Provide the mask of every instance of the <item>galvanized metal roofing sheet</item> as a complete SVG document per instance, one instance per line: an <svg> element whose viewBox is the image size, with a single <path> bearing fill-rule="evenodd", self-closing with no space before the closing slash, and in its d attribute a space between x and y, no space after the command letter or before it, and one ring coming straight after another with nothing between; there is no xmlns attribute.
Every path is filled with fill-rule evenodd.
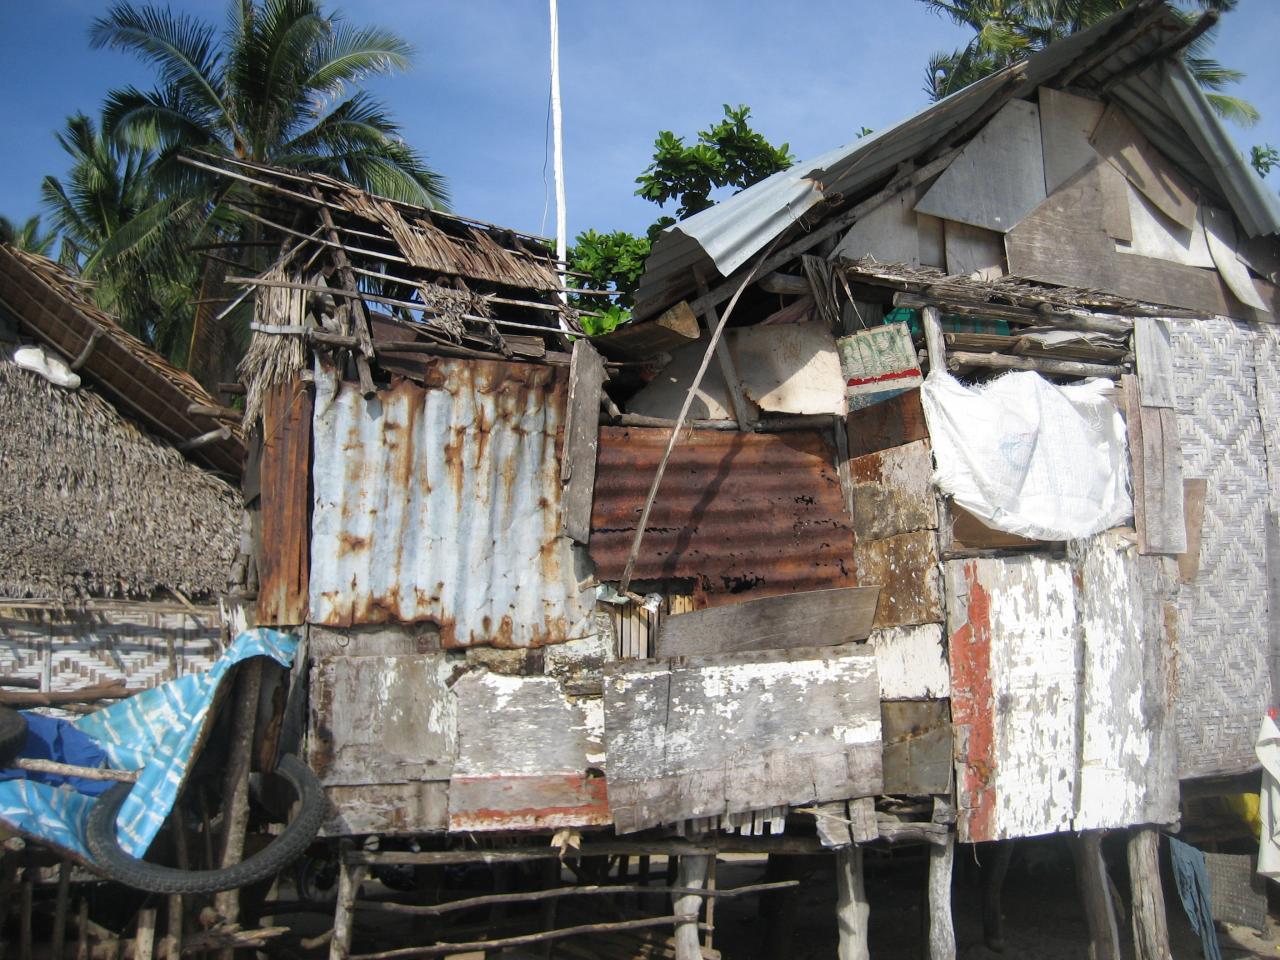
<svg viewBox="0 0 1280 960"><path fill-rule="evenodd" d="M1068 71L1084 67L1077 81L1101 90L1108 80L1150 55L1185 26L1167 6L1139 3L1096 25L1054 44L1023 62L984 79L930 106L895 126L793 166L664 231L650 256L637 295L637 316L649 316L693 291L692 269L701 266L728 276L826 198L848 203L878 185L901 164L946 141L994 97L1008 96L1016 73L1024 74L1015 95L1026 96ZM1104 94L1124 106L1146 137L1192 177L1227 202L1250 235L1280 232L1280 200L1270 193L1244 159L1181 61L1173 60L1121 78ZM1096 63L1090 63L1107 43L1116 46Z"/></svg>
<svg viewBox="0 0 1280 960"><path fill-rule="evenodd" d="M333 371L320 367L316 380L310 597L310 621L332 626L429 620L439 627L443 646L533 647L584 634L592 597L580 595L573 546L559 534L561 490L558 442L566 411L567 386L563 372L546 366L441 358L429 368L425 389L405 380L365 401L357 384L339 381Z"/></svg>
<svg viewBox="0 0 1280 960"><path fill-rule="evenodd" d="M708 594L771 594L856 584L852 568L853 537L830 444L817 432L762 434L692 429L675 448L649 519L634 575L637 580L698 579ZM620 579L652 477L666 447L670 432L663 429L601 427L590 548L600 580Z"/></svg>

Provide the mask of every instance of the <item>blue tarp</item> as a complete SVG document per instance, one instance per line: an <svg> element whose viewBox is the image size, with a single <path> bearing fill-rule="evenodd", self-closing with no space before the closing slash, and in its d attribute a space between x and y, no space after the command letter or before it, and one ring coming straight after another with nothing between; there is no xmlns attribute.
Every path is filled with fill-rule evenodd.
<svg viewBox="0 0 1280 960"><path fill-rule="evenodd" d="M78 719L67 729L42 717L36 724L39 756L90 766L103 765L116 769L139 771L139 780L121 808L117 824L121 848L137 858L145 854L173 806L186 775L219 684L236 662L255 656L268 656L285 666L291 665L298 638L263 627L241 633L208 672L184 676ZM0 819L14 828L90 859L84 840L84 824L95 798L78 789L88 782L97 793L110 784L41 775L27 775L23 770L0 771L0 777L22 777L0 781ZM93 741L86 745L75 733L84 733Z"/></svg>

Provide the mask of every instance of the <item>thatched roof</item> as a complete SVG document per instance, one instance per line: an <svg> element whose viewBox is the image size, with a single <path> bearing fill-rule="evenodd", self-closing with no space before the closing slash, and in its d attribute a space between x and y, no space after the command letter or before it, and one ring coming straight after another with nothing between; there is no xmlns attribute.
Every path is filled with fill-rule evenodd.
<svg viewBox="0 0 1280 960"><path fill-rule="evenodd" d="M185 459L177 450L147 434L91 388L65 390L5 359L0 359L0 449L4 449L4 465L0 472L0 596L68 601L87 596L146 598L174 589L189 597L207 597L222 589L237 547L241 511L238 493L230 485Z"/></svg>
<svg viewBox="0 0 1280 960"><path fill-rule="evenodd" d="M217 409L217 401L187 372L180 370L128 332L87 297L85 284L46 258L0 244L0 306L13 318L24 335L29 335L70 362L85 354L78 373L110 402L157 437L179 447L215 431L221 432L189 450L188 456L197 463L232 477L239 477L244 459L244 443L238 425L208 411Z"/></svg>

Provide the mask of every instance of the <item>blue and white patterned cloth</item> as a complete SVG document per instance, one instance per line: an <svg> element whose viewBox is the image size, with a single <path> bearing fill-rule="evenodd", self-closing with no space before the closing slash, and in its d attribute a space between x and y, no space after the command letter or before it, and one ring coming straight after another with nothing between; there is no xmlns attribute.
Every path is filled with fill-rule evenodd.
<svg viewBox="0 0 1280 960"><path fill-rule="evenodd" d="M298 641L293 635L266 628L257 628L242 632L207 672L184 676L76 720L75 728L95 739L106 755L108 768L139 771L138 781L123 805L116 824L123 851L140 858L146 852L173 806L207 721L218 685L237 662L255 656L268 656L285 666L291 665ZM61 786L26 778L0 781L0 821L86 859L91 859L85 844L85 822L95 798L76 791L73 783Z"/></svg>

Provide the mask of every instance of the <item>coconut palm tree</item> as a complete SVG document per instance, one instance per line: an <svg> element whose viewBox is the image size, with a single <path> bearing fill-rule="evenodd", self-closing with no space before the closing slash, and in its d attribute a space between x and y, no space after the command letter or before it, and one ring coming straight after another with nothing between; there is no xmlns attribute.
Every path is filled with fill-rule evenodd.
<svg viewBox="0 0 1280 960"><path fill-rule="evenodd" d="M153 174L156 157L146 150L124 146L100 133L91 119L80 113L69 118L57 141L72 160L65 180L47 175L42 184L42 200L56 231L63 237L62 263L95 283L93 295L100 307L116 315L126 328L162 352L181 359L182 336L189 321L191 288L196 278L196 261L188 248L208 225L205 205L189 198L163 195Z"/></svg>
<svg viewBox="0 0 1280 960"><path fill-rule="evenodd" d="M399 128L380 103L364 92L349 92L370 77L406 69L412 56L409 44L390 30L356 27L322 8L318 0L230 0L228 23L221 34L209 23L165 8L117 3L91 27L91 46L131 52L157 69L160 85L150 92L128 87L110 92L104 110L105 131L138 147L156 151L170 179L166 186L189 184L191 176L166 163L173 150L194 147L237 157L338 176L373 192L425 206L438 206L448 200L443 178L428 167L424 159L400 137Z"/></svg>
<svg viewBox="0 0 1280 960"><path fill-rule="evenodd" d="M931 99L936 101L1068 35L1092 25L1128 6L1134 0L919 0L935 12L976 32L969 44L955 51L935 53L928 63L925 88ZM1218 114L1247 127L1260 119L1257 109L1245 100L1221 93L1227 86L1242 79L1243 73L1226 68L1206 55L1212 43L1212 29L1194 40L1184 58ZM1235 7L1238 0L1195 0L1196 8L1226 13ZM1189 24L1195 20L1195 12L1179 11Z"/></svg>
<svg viewBox="0 0 1280 960"><path fill-rule="evenodd" d="M57 236L53 233L41 234L40 215L35 215L20 224L4 216L0 216L0 243L4 243L26 252L47 256Z"/></svg>

